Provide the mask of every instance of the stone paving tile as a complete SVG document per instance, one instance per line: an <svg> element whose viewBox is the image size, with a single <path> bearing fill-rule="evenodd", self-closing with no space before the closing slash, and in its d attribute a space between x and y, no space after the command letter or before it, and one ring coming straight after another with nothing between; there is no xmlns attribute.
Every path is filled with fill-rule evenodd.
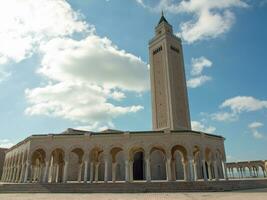
<svg viewBox="0 0 267 200"><path fill-rule="evenodd" d="M141 199L148 200L225 200L223 199L230 200L267 200L267 189L261 189L259 190L251 190L239 192L227 192L221 193L223 192L205 193L148 193L126 194L68 194L0 194L0 200L89 200L87 199L96 200L143 200Z"/></svg>

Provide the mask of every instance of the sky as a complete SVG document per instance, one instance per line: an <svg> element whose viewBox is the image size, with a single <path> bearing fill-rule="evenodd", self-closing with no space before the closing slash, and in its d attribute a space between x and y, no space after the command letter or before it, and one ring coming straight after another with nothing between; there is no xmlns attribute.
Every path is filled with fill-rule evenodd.
<svg viewBox="0 0 267 200"><path fill-rule="evenodd" d="M33 134L59 133L69 128L96 131L100 131L108 128L129 131L152 130L148 48L148 42L154 35L154 29L163 10L168 21L173 26L174 34L182 39L192 126L194 130L220 135L226 138L225 147L228 161L267 159L267 95L266 91L267 79L267 25L267 0L96 0L9 0L0 3L0 120L1 127L0 138L0 147L9 147Z"/></svg>

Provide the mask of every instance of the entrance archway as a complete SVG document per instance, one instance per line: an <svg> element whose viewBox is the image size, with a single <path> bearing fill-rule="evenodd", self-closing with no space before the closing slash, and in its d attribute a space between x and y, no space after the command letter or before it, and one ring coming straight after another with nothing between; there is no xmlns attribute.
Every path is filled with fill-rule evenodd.
<svg viewBox="0 0 267 200"><path fill-rule="evenodd" d="M141 151L134 153L133 164L133 180L144 180L144 153Z"/></svg>

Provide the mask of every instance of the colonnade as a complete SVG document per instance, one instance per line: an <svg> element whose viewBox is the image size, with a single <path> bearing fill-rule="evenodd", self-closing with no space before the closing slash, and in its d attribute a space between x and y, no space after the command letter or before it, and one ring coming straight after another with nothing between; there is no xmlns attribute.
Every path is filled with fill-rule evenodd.
<svg viewBox="0 0 267 200"><path fill-rule="evenodd" d="M262 167L260 164L260 166L254 165L256 166L243 166L231 167L227 167L228 175L229 173L229 178L234 179L254 178L262 178L266 177L266 170L263 165Z"/></svg>
<svg viewBox="0 0 267 200"><path fill-rule="evenodd" d="M13 157L9 157L5 160L2 178L2 182L9 182L24 183L29 182L33 183L37 182L50 183L82 182L86 183L105 182L112 182L123 181L127 182L140 181L174 181L181 180L186 181L211 180L228 179L225 160L222 155L218 150L214 151L208 148L201 148L195 146L190 150L180 145L175 145L168 150L160 146L156 145L149 148L133 147L125 150L121 147L115 147L107 149L96 147L87 151L81 147L76 147L69 150L64 150L64 148L56 148L49 152L43 148L34 149L31 153L24 152Z"/></svg>

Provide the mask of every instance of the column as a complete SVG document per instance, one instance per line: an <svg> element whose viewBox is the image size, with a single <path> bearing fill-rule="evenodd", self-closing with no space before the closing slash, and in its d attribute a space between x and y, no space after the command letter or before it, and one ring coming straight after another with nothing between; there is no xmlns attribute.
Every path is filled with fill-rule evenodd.
<svg viewBox="0 0 267 200"><path fill-rule="evenodd" d="M133 161L129 161L129 181L132 182L133 180Z"/></svg>
<svg viewBox="0 0 267 200"><path fill-rule="evenodd" d="M81 181L81 177L82 179L81 175L82 177L82 168L83 164L81 163L80 162L79 167L78 175L77 179L80 184Z"/></svg>
<svg viewBox="0 0 267 200"><path fill-rule="evenodd" d="M66 183L68 178L68 165L69 161L67 159L64 164L63 178L63 183ZM59 171L59 170L60 169L56 170Z"/></svg>
<svg viewBox="0 0 267 200"><path fill-rule="evenodd" d="M183 165L184 179L184 181L189 181L188 176L189 178L188 173L189 169L188 171L189 166L187 162L183 161L182 163Z"/></svg>
<svg viewBox="0 0 267 200"><path fill-rule="evenodd" d="M84 162L84 183L87 183L88 177L88 159L85 159Z"/></svg>
<svg viewBox="0 0 267 200"><path fill-rule="evenodd" d="M49 160L45 160L45 165L43 177L42 181L43 183L47 183L48 181L48 174L49 164Z"/></svg>
<svg viewBox="0 0 267 200"><path fill-rule="evenodd" d="M19 163L17 166L17 169L15 182L19 182L20 174L21 168Z"/></svg>
<svg viewBox="0 0 267 200"><path fill-rule="evenodd" d="M250 166L249 171L250 177L252 177L252 175L253 177L251 168Z"/></svg>
<svg viewBox="0 0 267 200"><path fill-rule="evenodd" d="M207 176L206 164L205 160L202 160L203 173L203 177L204 181L207 181L207 179L208 181Z"/></svg>
<svg viewBox="0 0 267 200"><path fill-rule="evenodd" d="M150 158L148 158L150 157L146 158L146 181L149 182L151 181L151 173L150 162Z"/></svg>
<svg viewBox="0 0 267 200"><path fill-rule="evenodd" d="M128 182L130 181L129 167L129 160L126 159L125 162L125 181Z"/></svg>
<svg viewBox="0 0 267 200"><path fill-rule="evenodd" d="M215 175L215 180L218 181L219 180L218 173L217 161L215 159L213 162L214 173Z"/></svg>
<svg viewBox="0 0 267 200"><path fill-rule="evenodd" d="M209 180L212 180L211 165L210 161L208 164L208 172Z"/></svg>
<svg viewBox="0 0 267 200"><path fill-rule="evenodd" d="M193 166L194 168L194 176L195 174L194 179L196 182L198 179L197 165L195 162Z"/></svg>
<svg viewBox="0 0 267 200"><path fill-rule="evenodd" d="M109 176L108 172L109 160L107 157L104 161L105 168L104 173L104 182L107 183L108 181L108 174Z"/></svg>
<svg viewBox="0 0 267 200"><path fill-rule="evenodd" d="M172 181L171 174L172 176L171 169L171 157L167 157L166 162L166 171L167 181Z"/></svg>
<svg viewBox="0 0 267 200"><path fill-rule="evenodd" d="M90 182L92 183L94 179L94 162L91 162L90 165Z"/></svg>
<svg viewBox="0 0 267 200"><path fill-rule="evenodd" d="M98 182L98 177L99 177L98 173L99 169L99 164L98 161L95 165L95 182Z"/></svg>
<svg viewBox="0 0 267 200"><path fill-rule="evenodd" d="M243 168L241 166L240 169L242 180L244 177Z"/></svg>
<svg viewBox="0 0 267 200"><path fill-rule="evenodd" d="M114 162L112 164L112 182L115 183L116 181L116 168L117 164L118 163Z"/></svg>
<svg viewBox="0 0 267 200"><path fill-rule="evenodd" d="M195 179L195 177L193 165L193 158L189 158L189 179L190 181L194 181Z"/></svg>
<svg viewBox="0 0 267 200"><path fill-rule="evenodd" d="M224 161L222 162L223 172L225 180L228 180L228 173L226 165L226 163ZM229 170L230 170L230 169L229 168Z"/></svg>
<svg viewBox="0 0 267 200"><path fill-rule="evenodd" d="M26 183L28 179L29 166L29 162L26 161L26 165L25 172L24 181L22 182Z"/></svg>

